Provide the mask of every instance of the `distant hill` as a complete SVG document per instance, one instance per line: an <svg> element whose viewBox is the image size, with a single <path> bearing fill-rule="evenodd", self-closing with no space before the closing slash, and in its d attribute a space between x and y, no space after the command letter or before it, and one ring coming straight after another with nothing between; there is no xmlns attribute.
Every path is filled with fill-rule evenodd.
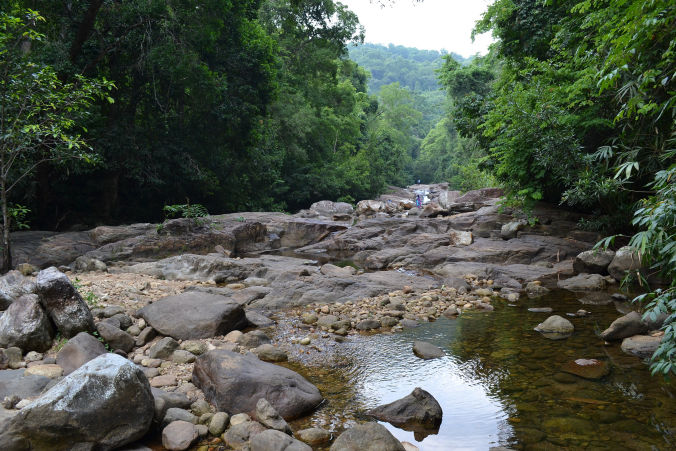
<svg viewBox="0 0 676 451"><path fill-rule="evenodd" d="M402 87L406 87L413 91L421 92L438 90L439 86L435 70L441 67L444 57L447 53L433 50L423 50L391 44L387 46L367 43L349 49L350 58L371 73L372 77L369 83L369 90L373 93L377 93L382 85L399 82ZM469 62L472 58L466 58L451 52L452 57L463 64Z"/></svg>

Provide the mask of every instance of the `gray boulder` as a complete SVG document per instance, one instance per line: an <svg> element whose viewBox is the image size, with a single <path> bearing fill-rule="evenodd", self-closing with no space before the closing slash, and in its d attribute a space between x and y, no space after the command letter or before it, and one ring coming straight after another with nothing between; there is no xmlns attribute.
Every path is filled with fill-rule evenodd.
<svg viewBox="0 0 676 451"><path fill-rule="evenodd" d="M33 351L44 352L52 346L53 329L47 316L41 306L37 295L30 294L22 296L10 305L6 312L0 318L0 346L5 348L14 346L21 348L24 352Z"/></svg>
<svg viewBox="0 0 676 451"><path fill-rule="evenodd" d="M179 348L179 343L171 337L164 337L151 346L148 351L148 354L151 359L168 359L173 353L173 352Z"/></svg>
<svg viewBox="0 0 676 451"><path fill-rule="evenodd" d="M109 323L105 321L97 323L97 330L100 335L111 348L115 350L119 349L125 352L128 352L132 350L135 344L135 338L129 334Z"/></svg>
<svg viewBox="0 0 676 451"><path fill-rule="evenodd" d="M596 249L594 250L585 251L577 255L573 263L573 267L576 273L600 274L604 275L608 273L608 267L615 255L615 251Z"/></svg>
<svg viewBox="0 0 676 451"><path fill-rule="evenodd" d="M311 411L319 405L323 399L318 389L297 373L285 368L269 363L261 361L253 355L243 355L225 350L213 350L197 358L193 371L193 383L204 392L207 400L216 406L219 411L224 411L230 414L244 412L255 416L256 403L262 398L266 398L284 419L293 419Z"/></svg>
<svg viewBox="0 0 676 451"><path fill-rule="evenodd" d="M312 448L306 444L299 441L282 432L275 430L267 430L260 433L253 435L250 440L250 451L312 451Z"/></svg>
<svg viewBox="0 0 676 451"><path fill-rule="evenodd" d="M241 305L224 296L192 291L163 298L139 310L138 315L143 318L160 334L182 340L202 338L209 338L220 335L224 335L231 331L245 328L248 324L244 311Z"/></svg>
<svg viewBox="0 0 676 451"><path fill-rule="evenodd" d="M589 274L583 273L570 278L558 281L557 286L562 289L566 289L572 291L599 291L606 288L607 283L603 276L599 274Z"/></svg>
<svg viewBox="0 0 676 451"><path fill-rule="evenodd" d="M105 354L90 361L58 382L48 391L22 410L8 422L0 434L0 449L48 449L52 450L89 449L110 450L138 440L148 431L153 417L153 399L148 381L141 370L131 362L115 354Z"/></svg>
<svg viewBox="0 0 676 451"><path fill-rule="evenodd" d="M310 210L318 215L331 218L335 215L350 215L354 212L354 208L349 203L341 202L334 202L325 200L323 201L315 202L310 206Z"/></svg>
<svg viewBox="0 0 676 451"><path fill-rule="evenodd" d="M574 331L574 326L570 321L558 315L552 315L543 322L539 324L533 329L543 334L549 338L564 338L569 335Z"/></svg>
<svg viewBox="0 0 676 451"><path fill-rule="evenodd" d="M662 336L657 336L655 337L647 335L636 335L634 336L625 338L622 342L621 349L626 353L634 355L641 358L650 358L661 344Z"/></svg>
<svg viewBox="0 0 676 451"><path fill-rule="evenodd" d="M379 406L368 411L368 414L382 421L388 422L394 425L408 430L427 429L438 429L441 424L443 412L441 407L435 398L428 392L419 388L415 388L412 393L401 399L385 405Z"/></svg>
<svg viewBox="0 0 676 451"><path fill-rule="evenodd" d="M607 341L619 340L636 335L642 334L648 331L648 327L643 322L640 313L633 311L623 316L618 318L610 324L608 328L601 333L601 338Z"/></svg>
<svg viewBox="0 0 676 451"><path fill-rule="evenodd" d="M607 269L609 274L618 281L620 281L630 272L634 272L640 270L642 266L641 264L641 260L636 250L629 246L624 246L617 251Z"/></svg>
<svg viewBox="0 0 676 451"><path fill-rule="evenodd" d="M335 441L330 448L330 451L406 451L403 445L383 426L377 423L368 423L355 426L343 432Z"/></svg>
<svg viewBox="0 0 676 451"><path fill-rule="evenodd" d="M64 369L64 375L68 375L89 361L107 352L105 346L98 340L88 333L81 332L68 341L58 353L56 359L56 363Z"/></svg>
<svg viewBox="0 0 676 451"><path fill-rule="evenodd" d="M67 276L53 266L39 272L37 276L37 291L42 305L58 329L64 337L70 338L81 332L93 332L95 329L93 317L87 305L70 281Z"/></svg>

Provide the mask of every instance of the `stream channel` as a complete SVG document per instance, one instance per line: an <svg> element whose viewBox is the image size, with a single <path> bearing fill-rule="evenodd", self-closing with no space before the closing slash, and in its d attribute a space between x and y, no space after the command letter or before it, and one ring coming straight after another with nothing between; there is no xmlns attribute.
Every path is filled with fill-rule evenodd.
<svg viewBox="0 0 676 451"><path fill-rule="evenodd" d="M607 345L595 335L628 309L627 303L610 302L604 305L583 305L579 300L584 296L568 292L555 292L536 300L521 299L516 306L503 301L494 301L495 311L487 313L467 313L454 320L444 318L396 333L350 335L340 344L330 334L316 335L309 347L291 344L294 340L308 334L296 317L279 314L275 340L297 350L287 366L301 373L320 389L327 401L312 415L291 423L294 430L314 426L326 428L337 434L356 423L370 420L364 413L367 409L399 399L419 386L437 398L443 410L443 420L438 433L425 436L384 424L398 439L412 443L422 451L443 450L484 450L500 446L516 449L655 450L676 449L676 384L651 375L648 366L638 358L623 353L618 343ZM564 316L581 308L591 311L590 316L571 318L576 330L570 338L555 341L544 338L532 328L552 314ZM611 373L601 380L589 380L560 371L565 362L582 358L592 358L609 361ZM412 353L412 342L417 339L428 341L442 348L448 354L441 359L421 360ZM553 313L531 313L528 307L553 307Z"/></svg>

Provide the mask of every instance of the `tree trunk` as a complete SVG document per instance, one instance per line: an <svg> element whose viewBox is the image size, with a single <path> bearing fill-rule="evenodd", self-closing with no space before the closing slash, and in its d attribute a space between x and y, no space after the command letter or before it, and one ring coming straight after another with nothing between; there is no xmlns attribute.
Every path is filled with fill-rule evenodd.
<svg viewBox="0 0 676 451"><path fill-rule="evenodd" d="M5 177L0 177L0 201L2 213L2 251L0 257L1 258L0 265L0 273L4 274L10 270L12 266L10 243L10 223L8 213L6 185L6 181ZM0 164L0 168L5 166L4 164Z"/></svg>

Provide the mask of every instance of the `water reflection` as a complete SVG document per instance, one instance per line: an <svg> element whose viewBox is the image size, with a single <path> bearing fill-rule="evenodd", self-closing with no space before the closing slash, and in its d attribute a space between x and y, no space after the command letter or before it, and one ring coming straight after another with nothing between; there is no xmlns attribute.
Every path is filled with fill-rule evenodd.
<svg viewBox="0 0 676 451"><path fill-rule="evenodd" d="M311 352L301 364L290 363L318 386L328 401L316 414L297 423L296 427L318 426L330 428L337 433L357 422L367 421L364 411L402 398L419 386L437 398L444 411L443 420L438 433L425 437L385 424L398 439L413 443L422 450L485 450L492 446L507 446L516 449L674 449L676 425L675 385L650 376L647 366L636 358L622 353L618 344L606 346L594 335L618 316L614 304L586 304L591 316L571 319L575 327L574 335L564 340L552 341L544 338L532 328L551 313L528 312L526 308L550 306L558 316L577 311L582 305L575 295L557 293L545 299L525 301L517 307L498 304L494 312L462 315L458 320L444 319L396 334L351 337L346 343L330 343L313 357ZM600 380L589 380L561 371L561 367L568 362L580 358L608 361L612 369L609 375ZM429 341L445 350L448 356L433 360L421 360L411 350L414 339Z"/></svg>

